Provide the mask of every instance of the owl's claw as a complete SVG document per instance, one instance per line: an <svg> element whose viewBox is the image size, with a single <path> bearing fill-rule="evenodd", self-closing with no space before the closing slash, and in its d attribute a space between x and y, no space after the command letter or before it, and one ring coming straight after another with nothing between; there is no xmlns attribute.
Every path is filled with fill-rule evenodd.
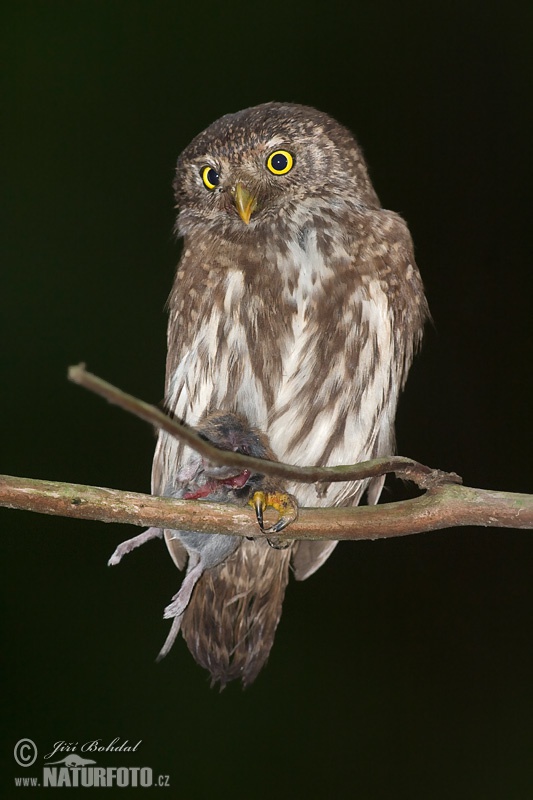
<svg viewBox="0 0 533 800"><path fill-rule="evenodd" d="M269 534L274 534L279 533L297 519L298 513L298 507L295 498L291 495L285 492L277 491L256 491L249 502L255 510L258 524L262 532ZM265 528L264 523L264 512L269 507L275 509L280 515L279 519L270 527ZM273 547L277 549L282 549L288 546L290 542L284 542L276 537L272 539L268 538L268 543Z"/></svg>

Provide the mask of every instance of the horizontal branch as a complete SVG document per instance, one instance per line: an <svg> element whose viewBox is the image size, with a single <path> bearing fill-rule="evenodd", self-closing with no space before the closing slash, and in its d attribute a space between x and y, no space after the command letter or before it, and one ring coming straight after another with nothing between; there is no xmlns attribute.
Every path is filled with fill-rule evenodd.
<svg viewBox="0 0 533 800"><path fill-rule="evenodd" d="M296 466L280 462L269 461L217 448L198 435L193 428L174 419L156 407L126 393L95 375L86 371L82 364L68 368L69 380L104 398L113 404L177 438L215 464L238 467L266 475L280 477L302 483L337 482L368 479L395 472L398 477L413 481L421 488L425 489L448 482L460 483L461 479L458 475L430 468L412 459L400 456L388 456L356 464L330 467L308 466Z"/></svg>
<svg viewBox="0 0 533 800"><path fill-rule="evenodd" d="M388 538L459 526L477 526L533 529L533 495L477 489L448 483L430 489L422 496L414 499L375 506L300 509L298 521L293 522L285 535L286 539L346 539L355 540ZM200 501L181 500L103 488L56 482L0 476L0 506L62 516L142 526L245 536L261 536L253 509Z"/></svg>

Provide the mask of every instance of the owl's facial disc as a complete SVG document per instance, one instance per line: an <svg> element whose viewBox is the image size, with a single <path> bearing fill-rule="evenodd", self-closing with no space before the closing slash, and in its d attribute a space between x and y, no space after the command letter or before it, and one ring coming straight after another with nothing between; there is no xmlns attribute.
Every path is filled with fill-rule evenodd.
<svg viewBox="0 0 533 800"><path fill-rule="evenodd" d="M242 183L238 182L232 191L232 194L236 209L243 222L248 225L252 214L257 207L257 196L249 191Z"/></svg>

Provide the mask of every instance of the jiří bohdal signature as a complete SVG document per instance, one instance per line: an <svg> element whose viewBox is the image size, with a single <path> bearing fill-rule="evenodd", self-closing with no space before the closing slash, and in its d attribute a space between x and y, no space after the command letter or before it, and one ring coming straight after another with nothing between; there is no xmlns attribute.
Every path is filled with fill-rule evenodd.
<svg viewBox="0 0 533 800"><path fill-rule="evenodd" d="M118 752L135 752L143 740L139 740L136 744L130 744L128 739L121 742L120 737L116 737L106 745L102 739L91 740L84 743L80 746L78 742L69 742L62 740L54 743L52 751L43 757L47 760L57 755L67 754L64 758L54 762L48 762L52 764L64 763L68 766L77 767L87 764L92 764L97 763L90 759L84 759L76 754L78 750L83 753Z"/></svg>

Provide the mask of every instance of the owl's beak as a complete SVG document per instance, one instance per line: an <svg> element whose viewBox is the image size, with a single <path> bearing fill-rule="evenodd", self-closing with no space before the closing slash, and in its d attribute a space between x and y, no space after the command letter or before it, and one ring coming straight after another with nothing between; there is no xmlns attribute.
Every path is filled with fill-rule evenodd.
<svg viewBox="0 0 533 800"><path fill-rule="evenodd" d="M257 199L255 195L251 193L244 187L242 183L237 183L233 191L235 206L239 215L245 224L249 224L251 216L257 206Z"/></svg>

